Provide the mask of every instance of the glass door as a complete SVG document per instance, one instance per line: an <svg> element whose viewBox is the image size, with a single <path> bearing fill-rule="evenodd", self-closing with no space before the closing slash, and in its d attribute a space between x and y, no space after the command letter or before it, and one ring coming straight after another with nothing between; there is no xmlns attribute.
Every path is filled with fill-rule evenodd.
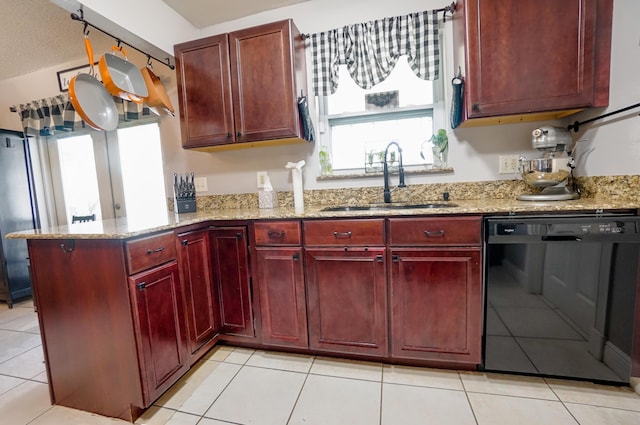
<svg viewBox="0 0 640 425"><path fill-rule="evenodd" d="M157 122L120 129L110 132L91 132L63 137L58 136L50 146L50 160L55 207L58 224L71 223L72 216L95 214L97 220L125 217L137 221L151 212L160 211L165 212L167 207L163 173L163 165L159 129Z"/></svg>

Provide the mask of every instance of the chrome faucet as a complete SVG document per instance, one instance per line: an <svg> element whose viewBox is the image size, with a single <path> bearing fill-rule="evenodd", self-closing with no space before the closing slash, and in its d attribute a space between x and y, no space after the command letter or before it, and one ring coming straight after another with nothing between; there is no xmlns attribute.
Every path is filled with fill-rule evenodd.
<svg viewBox="0 0 640 425"><path fill-rule="evenodd" d="M393 144L397 147L399 158L399 182L397 187L401 188L406 187L404 176L403 162L402 155L402 150L400 146L396 141L391 141L387 146L385 150L384 157L383 166L384 188L383 194L385 203L391 203L391 192L389 186L389 171L387 159L389 149Z"/></svg>

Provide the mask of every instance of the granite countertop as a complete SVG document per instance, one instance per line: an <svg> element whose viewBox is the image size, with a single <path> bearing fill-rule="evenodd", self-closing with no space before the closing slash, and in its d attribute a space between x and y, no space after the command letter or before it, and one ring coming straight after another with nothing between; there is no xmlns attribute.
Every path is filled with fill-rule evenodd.
<svg viewBox="0 0 640 425"><path fill-rule="evenodd" d="M503 199L456 200L451 202L458 206L450 208L381 209L341 212L333 212L320 211L327 206L306 206L304 214L296 214L293 208L260 209L256 208L218 209L178 215L172 212L162 212L145 216L144 220L134 221L122 218L15 232L6 236L12 239L124 239L213 220L227 221L232 220L285 219L320 218L375 217L441 215L478 214L492 215L558 213L576 212L593 213L603 210L640 209L640 204L636 201L616 201L593 198L585 198L577 200L563 201L535 202Z"/></svg>

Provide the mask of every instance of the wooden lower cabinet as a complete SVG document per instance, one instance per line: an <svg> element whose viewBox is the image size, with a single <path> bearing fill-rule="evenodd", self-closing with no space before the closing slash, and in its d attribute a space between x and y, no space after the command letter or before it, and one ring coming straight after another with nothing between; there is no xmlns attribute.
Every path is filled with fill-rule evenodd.
<svg viewBox="0 0 640 425"><path fill-rule="evenodd" d="M152 402L151 398L159 391L146 371L153 371L158 376L180 368L186 359L179 358L177 346L182 339L180 317L174 315L180 310L179 293L175 288L178 283L175 261L157 273L135 275L133 286L146 281L150 286L140 297L131 298L125 243L121 240L28 240L36 303L51 399L54 404L92 412L133 422ZM149 349L154 353L173 352L172 358L168 360L157 358L161 363L157 365L147 364ZM152 305L160 294L161 302L168 293L168 312L161 312ZM164 382L178 378L180 372L176 372ZM134 323L132 311L140 318ZM144 280L136 280L144 275Z"/></svg>
<svg viewBox="0 0 640 425"><path fill-rule="evenodd" d="M398 359L439 361L474 364L479 364L481 359L482 305L481 248L448 248L390 249L391 263L390 297L391 301L391 356Z"/></svg>
<svg viewBox="0 0 640 425"><path fill-rule="evenodd" d="M302 252L302 247L258 247L255 252L257 265L256 284L259 291L261 314L262 344L271 346L296 347L304 348L308 347L307 324L307 315Z"/></svg>
<svg viewBox="0 0 640 425"><path fill-rule="evenodd" d="M385 255L386 249L382 247L350 247L348 248L310 248L305 250L307 292L309 331L309 345L311 349L338 353L354 353L371 356L387 356L387 293Z"/></svg>
<svg viewBox="0 0 640 425"><path fill-rule="evenodd" d="M249 272L248 253L247 228L243 226L232 226L230 227L210 227L209 232L210 246L213 270L213 276L219 298L220 318L221 322L220 331L226 337L240 337L240 339L255 338L255 334Z"/></svg>
<svg viewBox="0 0 640 425"><path fill-rule="evenodd" d="M129 277L129 287L132 303L136 340L140 361L144 405L149 405L182 376L190 366L188 355L182 295L177 262L173 261L169 263Z"/></svg>
<svg viewBox="0 0 640 425"><path fill-rule="evenodd" d="M211 254L209 240L209 234L207 228L183 233L177 234L177 250L183 286L189 349L192 365L216 343L220 325L218 301L214 288L214 284L212 276Z"/></svg>

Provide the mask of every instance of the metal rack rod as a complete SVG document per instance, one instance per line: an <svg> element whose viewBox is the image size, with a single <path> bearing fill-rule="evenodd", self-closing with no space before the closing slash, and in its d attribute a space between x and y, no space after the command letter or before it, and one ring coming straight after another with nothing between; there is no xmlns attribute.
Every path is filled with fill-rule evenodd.
<svg viewBox="0 0 640 425"><path fill-rule="evenodd" d="M576 121L572 124L571 124L566 128L570 131L573 130L576 132L578 132L581 125L595 121L604 118L624 112L635 108L640 107L640 103L636 103L638 104L631 105L609 113L605 114L580 122Z"/></svg>
<svg viewBox="0 0 640 425"><path fill-rule="evenodd" d="M71 20L78 21L84 24L84 28L83 32L87 35L87 27L91 27L116 40L118 47L120 44L124 44L128 46L141 53L147 57L148 63L152 59L159 63L163 64L173 70L175 69L175 66L170 63L170 59L166 58L164 61L159 59L144 51L130 44L100 28L88 22L84 18L84 13L82 9L77 10L80 13L71 13Z"/></svg>

